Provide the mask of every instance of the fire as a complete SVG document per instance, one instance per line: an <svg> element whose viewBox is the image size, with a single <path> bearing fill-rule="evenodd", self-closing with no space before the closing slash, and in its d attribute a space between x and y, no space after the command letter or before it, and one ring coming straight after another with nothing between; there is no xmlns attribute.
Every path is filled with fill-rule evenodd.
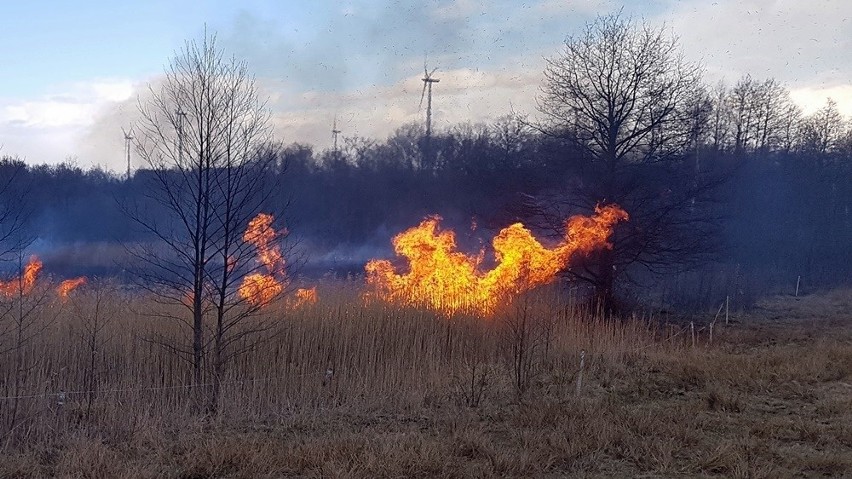
<svg viewBox="0 0 852 479"><path fill-rule="evenodd" d="M56 290L58 295L62 298L67 298L70 292L83 285L87 283L87 278L84 276L75 278L62 281L59 285Z"/></svg>
<svg viewBox="0 0 852 479"><path fill-rule="evenodd" d="M296 308L307 305L312 305L317 303L318 298L316 288L316 286L309 288L298 288L295 293L295 298L292 302L292 307Z"/></svg>
<svg viewBox="0 0 852 479"><path fill-rule="evenodd" d="M597 248L612 248L608 239L616 222L628 219L628 214L617 205L597 206L592 217L574 216L565 221L565 238L551 250L542 245L522 223L516 223L500 231L492 242L496 263L493 269L481 272L480 267L485 257L484 250L473 256L456 251L455 233L451 230L440 230L440 217L428 217L417 226L403 232L393 238L394 251L408 260L409 272L399 274L389 260L371 260L365 267L368 285L374 290L366 296L399 303L421 306L447 313L469 311L486 316L492 314L499 305L526 291L553 281L558 273L567 267L570 259L574 253L587 254Z"/></svg>
<svg viewBox="0 0 852 479"><path fill-rule="evenodd" d="M254 273L244 277L242 284L239 289L241 297L256 305L266 305L273 301L283 290L283 285L273 276L268 274Z"/></svg>
<svg viewBox="0 0 852 479"><path fill-rule="evenodd" d="M258 256L258 261L265 266L271 272L283 269L284 261L282 254L279 247L276 242L277 238L281 235L286 234L286 230L279 233L273 227L274 218L271 214L261 213L249 222L243 237L244 241L256 247Z"/></svg>
<svg viewBox="0 0 852 479"><path fill-rule="evenodd" d="M256 247L257 261L265 271L256 272L245 276L238 290L241 298L256 306L264 306L270 303L282 294L288 282L285 272L285 260L278 244L278 239L287 234L287 230L276 231L273 226L274 219L271 214L261 213L250 221L243 236L244 241ZM291 307L298 307L308 304L313 304L317 302L316 287L297 289L292 299L287 299L286 304ZM233 270L234 262L230 257L228 263L228 268Z"/></svg>
<svg viewBox="0 0 852 479"><path fill-rule="evenodd" d="M39 274L42 269L42 262L36 256L32 256L25 267L22 277L14 278L6 282L0 281L0 293L7 297L12 297L20 293L24 295L28 295L34 287Z"/></svg>
<svg viewBox="0 0 852 479"><path fill-rule="evenodd" d="M283 275L285 261L276 240L282 233L277 233L273 226L274 217L270 214L260 213L250 221L243 236L244 241L254 246L257 252L257 260L267 272L253 273L245 276L239 289L240 296L255 305L266 305L276 298L284 290L284 285L275 277Z"/></svg>

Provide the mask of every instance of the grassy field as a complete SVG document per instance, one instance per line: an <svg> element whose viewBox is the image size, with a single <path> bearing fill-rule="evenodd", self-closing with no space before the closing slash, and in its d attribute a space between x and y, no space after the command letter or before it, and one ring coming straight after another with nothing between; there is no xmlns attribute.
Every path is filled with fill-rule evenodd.
<svg viewBox="0 0 852 479"><path fill-rule="evenodd" d="M490 320L459 317L450 320L427 312L380 305L362 305L346 293L328 294L318 305L295 311L280 309L267 312L280 318L272 339L251 348L230 367L217 415L192 414L192 389L186 379L187 364L145 339L152 329L180 334L175 328L141 314L150 304L114 293L103 302L85 290L66 304L45 303L31 321L39 326L16 363L13 352L6 352L0 364L0 477L566 477L852 477L852 291L837 291L798 298L768 297L750 312L734 314L728 327L715 311L675 325L664 325L652 318L605 319L557 296L542 292ZM712 342L709 325L715 319Z"/></svg>

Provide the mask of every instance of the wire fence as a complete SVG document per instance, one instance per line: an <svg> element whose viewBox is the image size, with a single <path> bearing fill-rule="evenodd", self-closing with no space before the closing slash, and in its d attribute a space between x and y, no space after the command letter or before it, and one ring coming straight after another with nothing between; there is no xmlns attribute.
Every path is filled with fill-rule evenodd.
<svg viewBox="0 0 852 479"><path fill-rule="evenodd" d="M217 383L200 383L166 386L161 386L137 388L121 388L66 391L60 390L56 392L48 393L18 395L14 396L0 396L0 401L27 399L36 399L60 397L64 398L77 395L102 394L125 393L130 393L154 391L186 389L212 387L217 385ZM313 375L318 375L322 374L326 379L330 379L333 374L330 369L323 372L312 372L293 375L279 376L270 376L262 378L249 379L236 381L225 381L219 382L218 386L228 386L261 382L279 380L301 378Z"/></svg>

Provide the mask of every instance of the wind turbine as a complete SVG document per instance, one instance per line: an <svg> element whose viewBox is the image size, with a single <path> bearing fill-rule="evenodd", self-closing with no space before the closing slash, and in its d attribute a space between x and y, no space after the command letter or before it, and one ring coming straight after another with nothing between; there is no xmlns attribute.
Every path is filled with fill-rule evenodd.
<svg viewBox="0 0 852 479"><path fill-rule="evenodd" d="M133 139L132 132L132 128L127 132L122 126L122 131L124 136L125 144L125 151L127 167L127 173L126 179L129 181L131 177L131 142Z"/></svg>
<svg viewBox="0 0 852 479"><path fill-rule="evenodd" d="M421 79L424 83L420 101L420 107L422 108L423 99L428 89L427 102L426 135L428 141L431 137L432 90L432 84L440 81L440 80L432 76L438 68L436 67L430 73L424 61L424 72L425 76Z"/></svg>
<svg viewBox="0 0 852 479"><path fill-rule="evenodd" d="M332 132L333 140L333 152L335 157L337 156L338 148L338 136L341 132L341 131L337 129L336 122L337 117L335 115Z"/></svg>

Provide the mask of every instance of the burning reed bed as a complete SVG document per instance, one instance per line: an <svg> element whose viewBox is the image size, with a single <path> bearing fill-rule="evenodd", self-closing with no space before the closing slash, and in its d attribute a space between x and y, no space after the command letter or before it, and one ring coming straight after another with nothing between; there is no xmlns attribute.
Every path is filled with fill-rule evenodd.
<svg viewBox="0 0 852 479"><path fill-rule="evenodd" d="M297 309L273 306L263 312L277 321L260 342L247 336L244 352L228 366L215 415L197 409L196 396L210 386L209 378L193 385L186 361L151 338L181 337L178 325L149 315L158 308L150 300L95 286L79 290L66 301L46 302L32 319L32 338L19 350L7 351L0 366L1 477L46 475L171 477L342 476L522 476L552 474L666 474L779 477L798 471L836 475L852 466L849 403L839 392L849 379L852 351L847 321L803 334L801 329L770 330L769 337L787 338L783 347L765 339L766 328L735 326L719 331L712 346L703 335L695 348L686 330L660 327L652 318L606 318L551 290L536 291L489 319L460 315L449 317L419 309L364 301L353 284L322 284L320 302ZM788 409L796 415L775 414Z"/></svg>
<svg viewBox="0 0 852 479"><path fill-rule="evenodd" d="M531 295L499 315L489 319L460 315L449 317L420 309L381 303L364 304L356 288L346 285L326 288L322 303L298 308L271 307L262 314L276 318L276 324L260 337L248 335L239 349L245 349L229 367L222 386L221 415L259 418L289 413L295 409L320 409L332 406L393 405L408 407L450 390L455 378L475 365L510 374L520 361L530 377L549 371L576 371L581 350L586 352L588 368L596 368L602 362L619 360L649 347L658 347L650 322L639 320L613 321L583 310L570 299L562 300L557 294L540 293ZM19 405L7 442L24 429L34 432L44 413L83 415L82 423L116 406L115 413L128 417L153 411L166 421L184 416L192 406L193 391L209 387L208 381L193 385L185 362L170 349L181 342L183 332L175 321L150 315L160 307L147 300L113 290L106 298L100 293L82 289L67 301L45 304L39 316L31 319L32 340L13 353L21 356L19 376L11 360L0 363L5 416L10 401Z"/></svg>

